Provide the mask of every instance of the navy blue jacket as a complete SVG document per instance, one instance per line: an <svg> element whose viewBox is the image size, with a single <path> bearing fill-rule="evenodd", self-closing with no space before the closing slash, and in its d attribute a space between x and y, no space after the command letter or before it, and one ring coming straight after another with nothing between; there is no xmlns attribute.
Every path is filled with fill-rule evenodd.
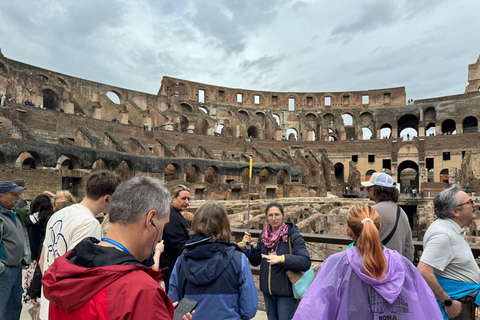
<svg viewBox="0 0 480 320"><path fill-rule="evenodd" d="M285 222L289 229L288 233L292 247L292 254L289 253L289 249L288 242L284 242L281 238L277 247L271 250L266 248L261 239L264 231L261 233L256 247L245 251L250 262L254 266L260 265L260 289L263 293L275 296L293 296L292 286L286 274L287 270L307 271L311 265L310 257L303 238L300 233L296 225L291 222ZM261 254L267 255L274 251L279 255L285 255L285 263L279 263L271 266L266 259L262 259Z"/></svg>
<svg viewBox="0 0 480 320"><path fill-rule="evenodd" d="M246 256L236 245L218 240L214 242L203 235L195 235L190 238L182 254L178 259L171 275L168 295L172 301L180 301L184 296L198 301L194 320L210 319L236 320L253 318L258 308L258 296L253 277Z"/></svg>

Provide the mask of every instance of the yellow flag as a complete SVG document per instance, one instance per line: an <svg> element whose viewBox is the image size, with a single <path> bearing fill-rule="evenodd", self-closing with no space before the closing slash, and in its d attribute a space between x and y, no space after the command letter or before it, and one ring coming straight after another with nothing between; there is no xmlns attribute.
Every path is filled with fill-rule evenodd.
<svg viewBox="0 0 480 320"><path fill-rule="evenodd" d="M249 173L249 178L253 177L252 176L252 158L250 158Z"/></svg>

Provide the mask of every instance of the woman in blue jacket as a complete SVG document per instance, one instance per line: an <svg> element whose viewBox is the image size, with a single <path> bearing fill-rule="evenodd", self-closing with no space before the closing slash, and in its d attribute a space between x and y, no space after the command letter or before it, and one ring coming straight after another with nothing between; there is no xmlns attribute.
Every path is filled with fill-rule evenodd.
<svg viewBox="0 0 480 320"><path fill-rule="evenodd" d="M229 242L231 235L230 223L224 207L215 201L208 201L197 210L194 216L191 229L192 236L187 242L185 249L176 262L172 272L168 294L172 301L179 301L185 297L198 301L195 316L195 320L227 319L236 320L253 318L258 308L258 296L254 281L248 261L242 250L235 245Z"/></svg>
<svg viewBox="0 0 480 320"><path fill-rule="evenodd" d="M272 202L267 207L265 212L268 223L267 227L261 234L256 248L252 248L251 243L251 234L245 233L243 240L246 245L246 253L252 266L258 266L260 263L260 289L264 295L265 306L267 314L268 320L291 320L294 314L297 302L293 295L292 286L285 272L289 270L307 271L311 265L310 257L303 238L295 224L284 221L285 215L282 206L278 203ZM292 250L292 254L290 254L288 241L290 239Z"/></svg>

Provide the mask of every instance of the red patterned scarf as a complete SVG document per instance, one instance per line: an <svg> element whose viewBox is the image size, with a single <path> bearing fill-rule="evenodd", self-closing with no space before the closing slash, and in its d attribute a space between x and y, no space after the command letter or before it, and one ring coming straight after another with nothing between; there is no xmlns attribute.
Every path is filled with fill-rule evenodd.
<svg viewBox="0 0 480 320"><path fill-rule="evenodd" d="M283 222L279 229L277 231L273 232L272 233L272 228L270 224L268 225L263 233L262 237L262 241L265 246L269 249L271 249L277 246L281 238L284 242L288 242L288 229L287 225Z"/></svg>

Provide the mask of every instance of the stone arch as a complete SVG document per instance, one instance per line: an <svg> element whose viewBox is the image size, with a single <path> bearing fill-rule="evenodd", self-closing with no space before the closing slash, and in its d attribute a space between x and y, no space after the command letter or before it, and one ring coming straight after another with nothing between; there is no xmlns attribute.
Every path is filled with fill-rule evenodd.
<svg viewBox="0 0 480 320"><path fill-rule="evenodd" d="M328 113L323 116L323 118L324 122L327 129L335 129L335 116L333 114L329 113Z"/></svg>
<svg viewBox="0 0 480 320"><path fill-rule="evenodd" d="M409 160L405 160L398 165L397 172L397 180L400 184L402 191L407 187L412 189L414 188L418 190L419 186L419 167L417 163L413 161Z"/></svg>
<svg viewBox="0 0 480 320"><path fill-rule="evenodd" d="M289 174L286 170L282 169L277 173L276 179L277 177L277 184L279 185L283 185L285 183L289 182Z"/></svg>
<svg viewBox="0 0 480 320"><path fill-rule="evenodd" d="M208 115L209 114L209 110L206 108L202 106L203 107L199 107L199 110L203 112Z"/></svg>
<svg viewBox="0 0 480 320"><path fill-rule="evenodd" d="M181 112L192 113L193 111L193 110L192 106L186 103L181 103L180 106L180 110Z"/></svg>
<svg viewBox="0 0 480 320"><path fill-rule="evenodd" d="M374 175L372 174L376 172L376 171L372 169L371 169L367 171L365 175L365 181L369 180L371 176L372 175Z"/></svg>
<svg viewBox="0 0 480 320"><path fill-rule="evenodd" d="M281 123L279 115L278 115L274 113L273 115L272 113L272 116L275 120L278 126L280 126Z"/></svg>
<svg viewBox="0 0 480 320"><path fill-rule="evenodd" d="M258 130L256 126L250 126L247 130L247 136L249 137L256 138L254 139L258 138Z"/></svg>
<svg viewBox="0 0 480 320"><path fill-rule="evenodd" d="M425 110L424 115L424 121L427 122L433 122L433 124L436 120L436 111L434 107L429 107Z"/></svg>
<svg viewBox="0 0 480 320"><path fill-rule="evenodd" d="M296 129L294 128L289 128L287 131L287 140L290 141L294 141L298 140L298 134Z"/></svg>
<svg viewBox="0 0 480 320"><path fill-rule="evenodd" d="M26 151L22 153L21 153L15 162L15 168L19 168L23 170L27 170L31 169L33 170L38 169L43 167L43 162L41 156L37 153L33 151Z"/></svg>
<svg viewBox="0 0 480 320"><path fill-rule="evenodd" d="M187 183L195 183L199 181L199 174L200 170L196 165L192 165L188 167L186 171L186 177L185 179Z"/></svg>
<svg viewBox="0 0 480 320"><path fill-rule="evenodd" d="M180 179L179 178L180 168L177 164L171 163L167 165L164 170L164 181L166 182L176 180Z"/></svg>
<svg viewBox="0 0 480 320"><path fill-rule="evenodd" d="M218 175L219 177L218 168L215 166L209 166L205 171L205 175L204 173L205 178L205 182L207 182L211 184L218 183Z"/></svg>
<svg viewBox="0 0 480 320"><path fill-rule="evenodd" d="M61 155L58 159L56 169L65 170L69 170L80 169L80 166L78 158L74 156L70 155Z"/></svg>
<svg viewBox="0 0 480 320"><path fill-rule="evenodd" d="M120 176L123 181L127 181L131 179L134 175L133 166L128 162L124 160L119 164L115 170L115 173Z"/></svg>
<svg viewBox="0 0 480 320"><path fill-rule="evenodd" d="M112 169L111 162L105 159L100 159L96 160L92 166L92 167L91 171L106 170L110 170Z"/></svg>
<svg viewBox="0 0 480 320"><path fill-rule="evenodd" d="M445 168L440 171L440 182L443 182L448 184L449 182L449 169Z"/></svg>
<svg viewBox="0 0 480 320"><path fill-rule="evenodd" d="M404 136L407 134L412 137L414 136L418 136L418 126L419 122L417 117L416 116L411 114L407 114L399 118L397 122L397 129L398 127L397 136L400 137ZM404 130L406 129L411 129L409 130Z"/></svg>
<svg viewBox="0 0 480 320"><path fill-rule="evenodd" d="M373 138L371 137L375 138L374 133L375 129L373 115L369 112L365 112L360 115L361 126L362 128L362 140L368 140Z"/></svg>
<svg viewBox="0 0 480 320"><path fill-rule="evenodd" d="M478 122L476 118L472 116L468 116L470 117L466 117L463 121L463 133L478 132Z"/></svg>
<svg viewBox="0 0 480 320"><path fill-rule="evenodd" d="M355 140L356 138L356 133L353 115L349 113L344 113L341 115L345 132L345 139L348 140Z"/></svg>
<svg viewBox="0 0 480 320"><path fill-rule="evenodd" d="M428 136L435 136L436 134L436 129L435 124L434 122L430 122L425 128L425 135Z"/></svg>
<svg viewBox="0 0 480 320"><path fill-rule="evenodd" d="M442 122L441 130L442 128L442 134L456 134L456 124L454 120L452 119L447 119Z"/></svg>
<svg viewBox="0 0 480 320"><path fill-rule="evenodd" d="M57 79L61 85L68 89L70 88L70 86L68 82L64 79L60 77L57 77Z"/></svg>
<svg viewBox="0 0 480 320"><path fill-rule="evenodd" d="M334 171L337 184L341 184L345 182L344 175L344 165L341 163L339 162L334 165Z"/></svg>
<svg viewBox="0 0 480 320"><path fill-rule="evenodd" d="M269 169L267 168L265 168L261 170L259 174L259 183L271 183L272 181L272 175Z"/></svg>
<svg viewBox="0 0 480 320"><path fill-rule="evenodd" d="M388 123L386 123L382 125L380 129L380 135L381 139L388 139L392 137L392 132L393 134L392 126Z"/></svg>
<svg viewBox="0 0 480 320"><path fill-rule="evenodd" d="M116 90L110 90L105 94L110 101L115 104L120 105L122 102L122 95Z"/></svg>
<svg viewBox="0 0 480 320"><path fill-rule="evenodd" d="M52 110L60 110L60 104L61 100L55 91L47 88L42 90L43 98L43 105L45 109Z"/></svg>
<svg viewBox="0 0 480 320"><path fill-rule="evenodd" d="M189 125L188 119L184 116L179 116L178 119L178 123L176 123L176 126L175 131L186 132L187 132L188 128L188 123Z"/></svg>
<svg viewBox="0 0 480 320"><path fill-rule="evenodd" d="M240 119L247 123L249 122L249 115L247 111L243 110L239 110L238 113Z"/></svg>

